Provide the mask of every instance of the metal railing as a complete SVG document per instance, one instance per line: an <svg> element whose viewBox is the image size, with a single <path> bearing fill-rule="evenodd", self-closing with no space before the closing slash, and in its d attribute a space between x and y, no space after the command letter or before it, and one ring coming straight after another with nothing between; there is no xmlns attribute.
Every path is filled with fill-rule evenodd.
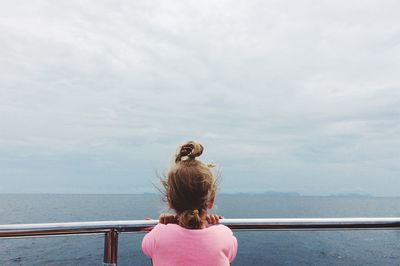
<svg viewBox="0 0 400 266"><path fill-rule="evenodd" d="M0 225L0 238L38 237L42 236L63 235L92 234L105 234L104 255L103 265L117 265L118 245L118 234L124 232L143 232L150 231L158 222L158 220L134 220L132 221L107 221L85 222L52 223L34 224L18 224ZM390 229L400 229L400 217L388 217L386 218L277 218L245 219L223 219L219 222L235 230L325 230Z"/></svg>

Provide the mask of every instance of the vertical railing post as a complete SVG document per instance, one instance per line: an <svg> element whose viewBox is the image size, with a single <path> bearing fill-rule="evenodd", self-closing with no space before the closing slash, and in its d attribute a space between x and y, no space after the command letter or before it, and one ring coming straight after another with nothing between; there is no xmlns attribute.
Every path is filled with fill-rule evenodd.
<svg viewBox="0 0 400 266"><path fill-rule="evenodd" d="M115 266L117 265L118 245L118 232L115 228L105 233L104 255L104 259L103 264L105 266Z"/></svg>

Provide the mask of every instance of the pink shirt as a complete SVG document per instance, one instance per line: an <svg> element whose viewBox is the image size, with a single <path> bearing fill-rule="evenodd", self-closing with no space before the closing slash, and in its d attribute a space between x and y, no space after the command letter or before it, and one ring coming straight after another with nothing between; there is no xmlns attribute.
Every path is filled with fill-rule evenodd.
<svg viewBox="0 0 400 266"><path fill-rule="evenodd" d="M233 235L232 231L227 227L220 224L210 226L204 229L187 229L175 224L157 224L144 238L142 242L142 248L144 253L153 260L153 266L169 266L173 265L175 266L188 265L193 266L197 265L202 266L207 265L211 266L213 265L217 266L228 265L234 260L237 252L237 240Z"/></svg>

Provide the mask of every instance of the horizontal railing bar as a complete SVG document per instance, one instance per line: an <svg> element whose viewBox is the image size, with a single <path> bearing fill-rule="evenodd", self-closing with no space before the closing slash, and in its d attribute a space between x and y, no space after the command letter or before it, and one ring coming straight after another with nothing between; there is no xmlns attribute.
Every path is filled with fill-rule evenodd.
<svg viewBox="0 0 400 266"><path fill-rule="evenodd" d="M400 229L400 217L381 217L379 218L268 218L246 219L223 219L219 222L235 230L333 230L376 229ZM150 231L158 222L158 220L131 220L129 221L105 221L83 222L52 223L30 224L12 224L0 225L0 237L27 237L56 235L79 234L94 234L105 233L115 229L118 232L143 232Z"/></svg>

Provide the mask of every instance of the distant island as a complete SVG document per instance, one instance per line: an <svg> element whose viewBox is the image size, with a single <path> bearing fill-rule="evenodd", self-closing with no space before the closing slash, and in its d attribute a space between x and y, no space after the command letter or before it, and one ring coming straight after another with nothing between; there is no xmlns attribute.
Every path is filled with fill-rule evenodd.
<svg viewBox="0 0 400 266"><path fill-rule="evenodd" d="M291 192L273 191L236 191L234 192L221 192L218 194L227 195L260 195L271 196L275 196L296 197L301 196L303 195L297 192Z"/></svg>
<svg viewBox="0 0 400 266"><path fill-rule="evenodd" d="M275 191L269 190L267 191L224 191L220 192L220 194L224 195L262 195L267 196L288 197L302 197L300 196L307 197L374 197L374 195L366 192L356 191L343 192L322 194L317 195L309 194L303 194L298 192L288 191Z"/></svg>
<svg viewBox="0 0 400 266"><path fill-rule="evenodd" d="M336 197L373 197L375 196L371 194L366 192L346 192L344 193L336 193L330 194L327 196Z"/></svg>

